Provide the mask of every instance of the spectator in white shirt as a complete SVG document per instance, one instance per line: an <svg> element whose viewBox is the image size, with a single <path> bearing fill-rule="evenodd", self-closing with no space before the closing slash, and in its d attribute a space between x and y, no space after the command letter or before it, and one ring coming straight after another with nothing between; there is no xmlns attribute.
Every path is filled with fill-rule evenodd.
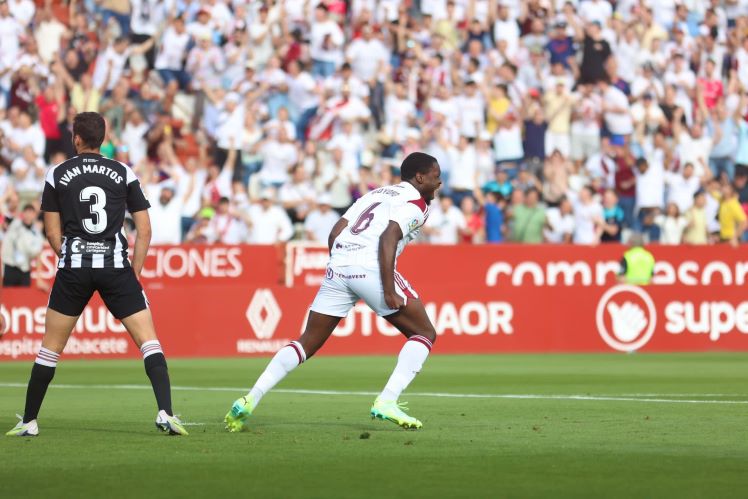
<svg viewBox="0 0 748 499"><path fill-rule="evenodd" d="M183 68L187 54L187 49L190 42L190 37L186 30L184 19L180 16L175 18L170 25L164 32L160 41L160 46L155 61L155 68L166 85L173 85L172 81L177 83L180 89L186 90L189 85L191 77Z"/></svg>
<svg viewBox="0 0 748 499"><path fill-rule="evenodd" d="M155 43L155 38L151 38L147 41L141 44L131 46L127 38L121 37L115 40L111 45L101 52L97 59L93 76L93 82L95 87L103 93L111 92L120 80L124 71L127 62L131 55L145 54Z"/></svg>
<svg viewBox="0 0 748 499"><path fill-rule="evenodd" d="M9 61L13 61L18 53L20 48L20 39L24 32L24 26L15 17L11 15L7 1L0 1L0 51L3 57L7 57Z"/></svg>
<svg viewBox="0 0 748 499"><path fill-rule="evenodd" d="M694 173L694 167L692 163L686 163L683 167L681 172L667 172L665 176L665 181L668 186L668 204L672 203L676 205L680 213L684 213L692 206L695 193L701 188L701 181Z"/></svg>
<svg viewBox="0 0 748 499"><path fill-rule="evenodd" d="M600 238L604 222L602 205L593 198L594 193L591 187L587 186L580 190L578 200L574 207L574 218L575 216L573 242L576 244L599 244Z"/></svg>
<svg viewBox="0 0 748 499"><path fill-rule="evenodd" d="M603 79L598 84L602 97L602 109L605 124L611 134L615 136L625 136L630 135L633 131L633 124L630 112L629 100L623 92Z"/></svg>
<svg viewBox="0 0 748 499"><path fill-rule="evenodd" d="M344 35L338 24L329 17L329 11L327 7L324 3L319 3L315 9L314 14L314 21L312 24L310 35L310 54L313 62L312 75L316 77L326 78L330 76L334 73L336 68L342 61L343 57L342 48L345 41Z"/></svg>
<svg viewBox="0 0 748 499"><path fill-rule="evenodd" d="M19 195L21 200L21 204L36 201L43 189L45 173L45 165L41 157L36 154L32 146L28 145L22 149L22 155L18 157L12 162L11 169L13 176L15 190Z"/></svg>
<svg viewBox="0 0 748 499"><path fill-rule="evenodd" d="M43 156L46 145L46 140L43 132L39 124L33 122L30 115L25 111L20 113L18 120L18 127L11 130L8 134L8 147L15 158L21 155L23 150L26 146L32 146L34 153L38 156Z"/></svg>
<svg viewBox="0 0 748 499"><path fill-rule="evenodd" d="M228 197L224 197L219 200L215 213L208 226L209 242L232 245L238 244L246 241L247 237L247 227L244 223L231 208L231 203Z"/></svg>
<svg viewBox="0 0 748 499"><path fill-rule="evenodd" d="M65 35L70 35L65 25L55 18L50 8L44 8L40 14L40 19L34 31L34 36L37 42L39 55L46 64L49 64L60 51L62 37Z"/></svg>
<svg viewBox="0 0 748 499"><path fill-rule="evenodd" d="M305 236L308 240L326 244L333 227L340 218L340 215L331 209L331 197L327 194L321 194L318 198L317 203L317 207L308 214L304 223Z"/></svg>
<svg viewBox="0 0 748 499"><path fill-rule="evenodd" d="M655 223L660 226L661 232L659 242L666 245L677 245L681 244L683 238L683 234L688 225L688 221L681 215L677 205L672 202L667 204L667 210L665 215L659 215L655 217Z"/></svg>
<svg viewBox="0 0 748 499"><path fill-rule="evenodd" d="M454 205L452 199L448 196L440 196L439 203L432 203L430 212L424 228L424 233L432 244L457 244L460 236L460 232L468 226L462 211Z"/></svg>
<svg viewBox="0 0 748 499"><path fill-rule="evenodd" d="M148 185L146 191L150 199L157 199L157 201L152 203L149 213L153 230L151 241L151 245L173 245L180 244L182 239L181 216L183 205L183 199L176 195L175 185L170 182L164 182L160 184Z"/></svg>
<svg viewBox="0 0 748 499"><path fill-rule="evenodd" d="M293 223L303 222L314 204L316 194L312 184L309 180L306 172L302 164L298 163L293 167L291 174L291 179L282 185L278 193L278 197L281 204L288 214Z"/></svg>
<svg viewBox="0 0 748 499"><path fill-rule="evenodd" d="M464 92L456 98L456 103L460 111L459 116L459 127L461 135L471 138L476 138L481 131L485 128L485 102L474 81L468 80L465 85Z"/></svg>
<svg viewBox="0 0 748 499"><path fill-rule="evenodd" d="M354 125L352 121L345 121L342 125L340 132L334 135L328 144L328 150L339 148L343 151L343 166L352 172L357 172L359 168L361 155L364 149L364 143L361 134L354 131Z"/></svg>
<svg viewBox="0 0 748 499"><path fill-rule="evenodd" d="M571 243L575 230L575 218L572 205L568 198L563 197L560 202L558 207L551 207L546 210L546 225L543 232L546 242L551 243Z"/></svg>
<svg viewBox="0 0 748 499"><path fill-rule="evenodd" d="M249 227L249 233L248 242L251 244L276 244L288 241L293 236L293 229L291 221L285 211L280 207L274 204L275 194L272 189L266 188L262 190L259 203L251 205L248 210L245 218Z"/></svg>
<svg viewBox="0 0 748 499"><path fill-rule="evenodd" d="M277 188L284 184L289 178L288 174L290 169L298 160L298 151L296 146L288 137L285 127L282 127L277 130L277 137L271 137L262 144L259 149L263 162L259 175L261 183L265 186L271 186Z"/></svg>
<svg viewBox="0 0 748 499"><path fill-rule="evenodd" d="M291 61L288 66L287 87L288 85L288 97L291 107L291 113L294 118L296 126L296 137L303 142L306 140L306 132L308 124L315 115L320 102L317 92L316 83L310 73L305 70L300 61Z"/></svg>
<svg viewBox="0 0 748 499"><path fill-rule="evenodd" d="M709 157L714 141L705 131L702 123L698 121L694 121L690 129L682 127L681 118L683 115L683 110L679 108L674 112L673 125L673 134L681 162L686 163L692 163L694 167L694 174L701 179L709 171ZM718 141L720 137L715 137Z"/></svg>
<svg viewBox="0 0 748 499"><path fill-rule="evenodd" d="M29 27L35 15L36 9L35 3L31 0L7 0L10 13L23 27Z"/></svg>

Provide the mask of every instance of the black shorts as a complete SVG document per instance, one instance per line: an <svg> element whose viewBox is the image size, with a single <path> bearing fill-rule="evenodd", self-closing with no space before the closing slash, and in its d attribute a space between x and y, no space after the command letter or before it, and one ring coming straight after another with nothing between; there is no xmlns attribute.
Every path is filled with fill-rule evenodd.
<svg viewBox="0 0 748 499"><path fill-rule="evenodd" d="M122 319L148 308L149 305L142 287L131 267L125 268L77 268L73 269L65 268L58 270L49 300L49 308L65 315L74 316L80 315L90 300L94 292L98 291L106 306L115 318Z"/></svg>

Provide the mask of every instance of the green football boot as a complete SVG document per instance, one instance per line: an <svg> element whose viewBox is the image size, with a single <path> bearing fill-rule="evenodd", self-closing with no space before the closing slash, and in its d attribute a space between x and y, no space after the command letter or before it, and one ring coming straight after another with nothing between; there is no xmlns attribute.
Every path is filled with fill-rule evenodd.
<svg viewBox="0 0 748 499"><path fill-rule="evenodd" d="M422 422L404 412L407 408L407 403L399 403L396 401L385 401L377 398L371 408L370 413L371 417L390 421L400 426L405 429L418 429L422 428Z"/></svg>

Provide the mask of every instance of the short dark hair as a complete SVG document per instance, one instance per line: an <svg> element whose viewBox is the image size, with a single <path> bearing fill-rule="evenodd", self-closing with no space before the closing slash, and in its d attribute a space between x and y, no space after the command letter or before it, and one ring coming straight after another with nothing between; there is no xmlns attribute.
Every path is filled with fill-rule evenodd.
<svg viewBox="0 0 748 499"><path fill-rule="evenodd" d="M404 182L415 177L417 173L425 174L429 172L434 165L438 163L435 157L421 152L414 152L407 156L402 163L401 168L401 178Z"/></svg>
<svg viewBox="0 0 748 499"><path fill-rule="evenodd" d="M99 148L103 142L105 134L106 126L104 118L99 114L95 112L83 112L76 115L73 122L73 136L79 136L84 143L89 147L94 148Z"/></svg>
<svg viewBox="0 0 748 499"><path fill-rule="evenodd" d="M22 211L36 211L36 209L33 204L28 203L23 206Z"/></svg>

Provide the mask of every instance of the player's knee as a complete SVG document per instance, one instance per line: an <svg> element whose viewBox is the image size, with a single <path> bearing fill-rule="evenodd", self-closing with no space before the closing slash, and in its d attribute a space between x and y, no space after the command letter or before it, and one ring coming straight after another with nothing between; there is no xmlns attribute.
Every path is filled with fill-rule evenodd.
<svg viewBox="0 0 748 499"><path fill-rule="evenodd" d="M433 344L436 342L437 336L435 329L433 327L421 333L420 334L425 337Z"/></svg>

